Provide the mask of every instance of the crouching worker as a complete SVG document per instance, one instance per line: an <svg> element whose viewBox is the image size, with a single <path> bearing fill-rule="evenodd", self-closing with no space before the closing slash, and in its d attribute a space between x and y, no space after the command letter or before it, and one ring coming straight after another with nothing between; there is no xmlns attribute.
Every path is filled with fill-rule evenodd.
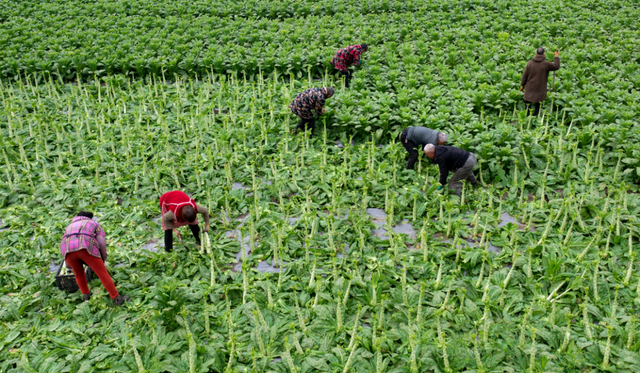
<svg viewBox="0 0 640 373"><path fill-rule="evenodd" d="M292 113L299 117L300 121L294 130L295 134L299 129L306 131L307 129L311 131L311 136L313 136L315 127L315 118L325 113L324 105L327 99L333 96L334 92L334 88L330 87L325 87L321 88L312 88L305 91L296 96L289 107Z"/></svg>
<svg viewBox="0 0 640 373"><path fill-rule="evenodd" d="M197 213L202 214L205 222L205 232L209 232L209 214L207 209L196 204L195 201L182 191L173 191L163 194L160 198L160 204L162 216L162 225L164 232L165 251L171 252L173 248L173 233L174 231L181 242L182 238L177 228L188 224L199 246L200 244L200 230L197 219Z"/></svg>
<svg viewBox="0 0 640 373"><path fill-rule="evenodd" d="M348 69L350 65L358 66L360 65L361 55L368 50L367 44L363 44L348 46L337 51L330 63L341 75L345 77L345 87L349 89L349 84L351 76Z"/></svg>
<svg viewBox="0 0 640 373"><path fill-rule="evenodd" d="M76 281L83 295L83 301L89 301L92 294L89 289L83 266L83 263L87 265L94 271L113 300L113 304L117 306L123 304L130 297L120 295L116 289L114 284L109 274L106 269L104 262L107 258L105 232L97 222L92 220L94 213L82 211L73 219L71 223L66 229L61 242L60 249L65 261L72 269L74 273Z"/></svg>
<svg viewBox="0 0 640 373"><path fill-rule="evenodd" d="M402 132L400 136L400 141L409 154L409 160L407 165L407 169L412 170L418 158L419 152L415 149L417 145L422 149L426 144L439 145L444 145L448 139L447 134L424 127L418 126L416 127L409 127Z"/></svg>
<svg viewBox="0 0 640 373"><path fill-rule="evenodd" d="M452 146L435 146L431 144L427 144L424 148L425 155L432 159L434 163L438 164L440 172L440 183L443 187L447 181L449 171L454 172L448 184L449 188L454 190L454 194L461 196L462 180L466 180L473 185L477 185L477 181L473 173L473 169L477 162L476 156L472 153Z"/></svg>

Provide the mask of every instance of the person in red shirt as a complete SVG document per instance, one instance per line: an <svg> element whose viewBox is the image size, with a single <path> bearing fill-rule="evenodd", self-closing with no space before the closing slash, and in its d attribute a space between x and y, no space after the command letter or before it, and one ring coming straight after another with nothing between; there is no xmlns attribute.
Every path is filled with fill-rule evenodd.
<svg viewBox="0 0 640 373"><path fill-rule="evenodd" d="M164 239L166 252L171 252L173 247L173 232L175 232L179 239L182 240L181 236L177 228L188 224L199 246L200 244L200 230L197 219L197 213L202 214L205 221L205 232L209 232L209 214L207 209L196 204L185 192L175 190L164 194L160 198L160 204L162 216L162 227L165 232Z"/></svg>
<svg viewBox="0 0 640 373"><path fill-rule="evenodd" d="M345 87L349 88L349 82L351 75L349 72L348 67L352 65L355 66L359 66L361 61L361 54L368 50L367 44L357 44L359 45L354 45L343 48L337 51L335 55L331 61L331 64L339 73L345 77Z"/></svg>

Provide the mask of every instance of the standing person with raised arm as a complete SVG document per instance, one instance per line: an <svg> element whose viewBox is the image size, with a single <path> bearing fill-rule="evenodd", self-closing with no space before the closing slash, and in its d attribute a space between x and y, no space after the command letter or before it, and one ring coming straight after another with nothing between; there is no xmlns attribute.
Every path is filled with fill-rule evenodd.
<svg viewBox="0 0 640 373"><path fill-rule="evenodd" d="M162 226L164 231L165 252L171 252L173 248L173 232L175 232L178 238L182 241L181 233L176 229L185 225L189 225L198 245L202 244L199 236L200 230L197 219L197 213L201 214L205 221L205 232L209 232L209 223L210 223L208 210L204 207L199 205L184 192L176 190L164 194L160 197L160 201Z"/></svg>
<svg viewBox="0 0 640 373"><path fill-rule="evenodd" d="M531 105L534 105L535 110L533 115L538 116L540 109L540 103L547 99L547 85L549 72L559 70L560 66L559 52L556 50L554 53L554 62L552 63L545 60L545 49L541 47L536 50L536 56L531 60L527 64L522 77L520 91L524 91L524 100L527 107L527 117L530 113Z"/></svg>
<svg viewBox="0 0 640 373"><path fill-rule="evenodd" d="M362 44L354 45L343 48L337 51L331 62L331 64L341 75L345 77L345 87L349 89L349 83L351 76L348 69L350 65L359 66L361 61L361 55L368 50L367 44Z"/></svg>
<svg viewBox="0 0 640 373"><path fill-rule="evenodd" d="M421 149L427 144L438 145L443 145L448 141L448 136L444 133L424 127L418 126L414 127L409 127L402 132L400 136L400 141L409 154L409 158L407 166L407 169L412 170L418 158L419 154L415 148L418 147Z"/></svg>

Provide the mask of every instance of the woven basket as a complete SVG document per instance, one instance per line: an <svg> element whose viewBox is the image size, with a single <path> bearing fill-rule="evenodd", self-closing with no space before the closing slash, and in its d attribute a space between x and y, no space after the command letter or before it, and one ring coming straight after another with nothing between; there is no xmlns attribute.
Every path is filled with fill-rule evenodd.
<svg viewBox="0 0 640 373"><path fill-rule="evenodd" d="M70 292L75 293L79 288L76 281L75 276L73 272L69 274L65 275L60 275L61 270L63 265L65 265L64 257L61 263L56 274L56 281L57 287L61 290ZM86 275L87 283L95 278L95 274L92 269L88 266L86 266L85 275Z"/></svg>

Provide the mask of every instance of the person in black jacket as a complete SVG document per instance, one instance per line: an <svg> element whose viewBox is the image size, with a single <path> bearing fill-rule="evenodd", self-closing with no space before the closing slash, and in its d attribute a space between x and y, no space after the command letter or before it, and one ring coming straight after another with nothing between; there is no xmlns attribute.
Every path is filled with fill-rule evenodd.
<svg viewBox="0 0 640 373"><path fill-rule="evenodd" d="M473 169L477 162L476 156L472 153L452 146L435 146L432 144L427 144L424 148L425 155L432 159L434 163L438 164L440 171L440 183L443 187L447 181L449 171L455 172L449 181L449 189L455 190L454 194L461 196L462 180L466 180L475 186L478 182L473 174Z"/></svg>

